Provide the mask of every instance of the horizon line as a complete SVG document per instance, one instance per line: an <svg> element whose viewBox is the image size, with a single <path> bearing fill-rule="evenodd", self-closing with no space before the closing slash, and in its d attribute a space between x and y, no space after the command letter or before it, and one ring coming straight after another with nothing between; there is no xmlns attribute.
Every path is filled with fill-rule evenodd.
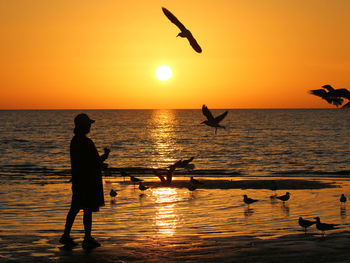
<svg viewBox="0 0 350 263"><path fill-rule="evenodd" d="M28 110L39 111L62 111L60 110L65 111L92 110L100 110L98 111L109 110L201 110L201 108L113 108L74 108L59 108L55 109L47 108L36 108L38 109L31 108L15 109L8 108L10 109L0 109L0 111L19 111L23 110L30 111ZM217 110L215 109L222 110L297 110L328 109L343 109L341 108L334 108L328 107L330 108L212 108L210 109Z"/></svg>

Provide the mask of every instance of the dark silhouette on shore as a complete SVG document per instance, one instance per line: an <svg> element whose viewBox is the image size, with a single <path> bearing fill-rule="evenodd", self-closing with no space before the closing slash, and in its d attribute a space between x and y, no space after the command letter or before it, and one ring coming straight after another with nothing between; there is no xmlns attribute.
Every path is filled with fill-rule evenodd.
<svg viewBox="0 0 350 263"><path fill-rule="evenodd" d="M340 198L341 205L345 205L345 204L347 200L346 196L343 194L342 194Z"/></svg>
<svg viewBox="0 0 350 263"><path fill-rule="evenodd" d="M144 183L140 182L139 183L139 190L144 191L148 189L149 189L149 187L142 184Z"/></svg>
<svg viewBox="0 0 350 263"><path fill-rule="evenodd" d="M315 217L316 221L316 228L322 232L322 237L324 237L325 233L325 231L337 229L338 224L334 224L322 223L321 224L320 219L319 217Z"/></svg>
<svg viewBox="0 0 350 263"><path fill-rule="evenodd" d="M255 199L250 198L246 195L243 195L244 199L243 198L244 203L248 205L248 208L250 204L260 201Z"/></svg>
<svg viewBox="0 0 350 263"><path fill-rule="evenodd" d="M350 92L346 89L335 89L330 85L323 85L322 87L323 89L310 90L309 92L310 94L318 96L325 100L330 104L332 104L338 107L344 102L344 98L348 100L349 101L340 108L350 108Z"/></svg>
<svg viewBox="0 0 350 263"><path fill-rule="evenodd" d="M173 175L176 168L175 164L171 165L170 166L166 171L166 177L164 177L160 169L154 169L153 171L154 175L158 177L161 181L161 184L165 186L167 186L171 184Z"/></svg>
<svg viewBox="0 0 350 263"><path fill-rule="evenodd" d="M201 47L199 45L196 40L193 36L191 32L173 15L170 11L163 7L162 9L167 18L178 27L181 31L177 36L177 37L179 36L183 38L187 38L189 42L192 47L196 52L201 53L202 51Z"/></svg>
<svg viewBox="0 0 350 263"><path fill-rule="evenodd" d="M302 218L303 217L299 217L299 218L298 222L301 227L303 228L305 233L306 233L308 227L309 227L314 224L316 224L316 221L307 220Z"/></svg>
<svg viewBox="0 0 350 263"><path fill-rule="evenodd" d="M92 140L86 136L90 132L91 124L95 122L85 114L80 114L75 117L74 121L75 125L74 134L70 144L70 151L72 178L72 198L70 210L67 215L64 233L61 237L59 242L67 246L74 246L78 244L70 237L71 229L77 214L82 208L84 212L83 217L84 230L85 232L84 240L82 244L83 248L88 249L94 248L100 246L100 243L95 240L91 235L92 223L92 212L96 212L99 211L99 207L104 206L104 199L102 177L102 169L107 166L103 163L108 157L110 150L106 148L104 150L104 154L100 156Z"/></svg>
<svg viewBox="0 0 350 263"><path fill-rule="evenodd" d="M290 198L290 193L288 192L287 191L285 195L277 196L275 197L278 199L282 201L284 205L285 203L285 202L289 200Z"/></svg>
<svg viewBox="0 0 350 263"><path fill-rule="evenodd" d="M114 198L117 196L117 192L115 190L111 189L110 194L111 197Z"/></svg>
<svg viewBox="0 0 350 263"><path fill-rule="evenodd" d="M190 190L191 192L196 190L198 186L191 183L190 183L187 188L188 188L189 192Z"/></svg>
<svg viewBox="0 0 350 263"><path fill-rule="evenodd" d="M220 128L226 129L224 128L226 127L219 124L224 118L225 118L228 113L228 111L226 111L220 115L214 118L212 114L209 109L208 109L206 105L203 105L202 108L202 114L206 116L207 120L202 122L203 125L203 123L211 127L214 127L215 129L215 134L217 133L217 129Z"/></svg>

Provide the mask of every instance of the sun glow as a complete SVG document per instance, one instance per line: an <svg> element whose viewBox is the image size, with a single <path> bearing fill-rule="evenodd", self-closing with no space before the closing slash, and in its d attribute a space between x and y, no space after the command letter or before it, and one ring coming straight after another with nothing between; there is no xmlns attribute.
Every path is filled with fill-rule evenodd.
<svg viewBox="0 0 350 263"><path fill-rule="evenodd" d="M162 65L158 67L157 68L155 73L157 78L162 81L166 81L170 79L172 75L172 71L170 67L165 65Z"/></svg>

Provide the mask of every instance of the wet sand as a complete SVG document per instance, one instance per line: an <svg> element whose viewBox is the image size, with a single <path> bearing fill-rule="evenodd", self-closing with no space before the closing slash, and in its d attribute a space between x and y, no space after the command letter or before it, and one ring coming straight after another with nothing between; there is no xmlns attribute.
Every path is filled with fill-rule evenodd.
<svg viewBox="0 0 350 263"><path fill-rule="evenodd" d="M260 239L248 236L213 238L202 238L191 236L159 238L155 237L144 238L128 237L112 238L101 240L102 246L90 251L83 250L80 245L72 250L65 249L62 245L57 245L58 236L52 237L45 240L34 236L13 236L1 237L0 244L1 255L0 262L59 262L66 263L73 262L77 263L88 262L100 263L125 262L242 262L341 262L349 262L350 253L349 249L350 243L350 231L330 234L323 238L317 233L299 234L284 236L272 239ZM27 243L28 248L20 251L16 249L16 243L19 247L22 242ZM7 248L4 252L4 243L13 243L12 249Z"/></svg>

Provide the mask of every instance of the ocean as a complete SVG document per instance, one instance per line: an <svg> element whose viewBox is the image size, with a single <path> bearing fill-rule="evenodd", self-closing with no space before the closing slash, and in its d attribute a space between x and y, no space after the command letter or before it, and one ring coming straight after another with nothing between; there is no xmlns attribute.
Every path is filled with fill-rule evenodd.
<svg viewBox="0 0 350 263"><path fill-rule="evenodd" d="M255 110L230 110L226 118L221 122L227 129L219 129L215 136L214 129L201 123L205 118L200 110L30 110L0 111L0 146L2 150L0 156L0 174L13 174L31 172L43 174L69 172L70 165L69 154L69 145L73 132L73 117L81 112L86 112L95 122L89 135L94 141L101 154L104 147L111 148L111 153L108 161L109 167L121 168L126 167L164 168L178 160L195 156L194 163L199 174L214 175L222 175L239 174L243 176L266 176L345 175L349 174L350 152L347 142L350 137L350 114L347 110L331 109L309 109ZM213 116L219 115L225 110L213 110Z"/></svg>
<svg viewBox="0 0 350 263"><path fill-rule="evenodd" d="M331 183L337 187L317 189L278 189L276 194L281 195L287 191L291 192L291 198L286 204L270 199L271 189L257 189L243 188L239 189L200 187L191 193L186 187L153 187L141 193L127 178L120 177L118 172L104 178L105 205L93 218L93 235L105 245L116 240L127 248L141 246L154 248L155 244L162 244L170 249L173 245L170 240L174 238L181 243L196 238L254 237L264 239L304 233L297 222L299 216L309 219L319 215L324 222L340 224L338 231L345 231L349 226L346 207L340 207L339 201L340 193L350 193L350 150L347 144L349 138L350 114L349 110L331 109L287 109L253 110L231 110L222 122L226 129L218 129L216 136L213 128L200 124L205 119L200 110L1 110L0 115L0 259L9 262L23 259L56 262L60 254L58 239L62 233L71 198L69 144L73 134L73 118L83 111L96 121L93 125L89 137L93 139L101 154L105 146L112 150L107 161L110 168L165 168L176 161L194 156L195 177L200 180L261 180L304 179ZM72 235L79 243L83 236L82 216L80 212L73 227ZM151 175L138 174L146 185L160 180ZM260 201L248 207L243 202L243 194ZM174 180L189 180L189 175L175 173ZM112 188L119 193L114 200L108 195ZM314 226L307 230L313 235L320 235ZM220 109L212 111L214 116L225 111ZM125 238L126 242L120 242L121 238Z"/></svg>

